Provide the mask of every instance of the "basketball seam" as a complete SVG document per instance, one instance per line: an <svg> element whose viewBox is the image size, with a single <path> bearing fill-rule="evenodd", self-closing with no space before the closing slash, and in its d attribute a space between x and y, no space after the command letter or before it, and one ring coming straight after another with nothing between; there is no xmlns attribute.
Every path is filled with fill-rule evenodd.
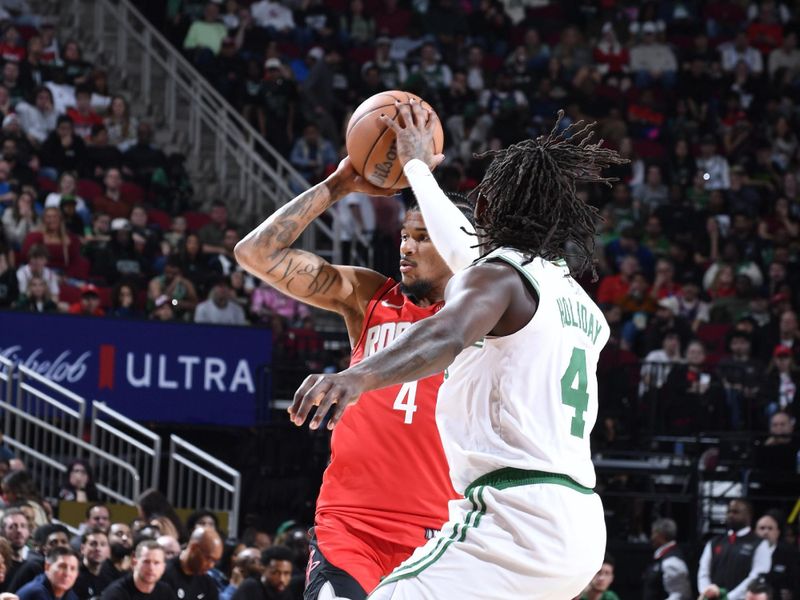
<svg viewBox="0 0 800 600"><path fill-rule="evenodd" d="M378 106L373 108L362 115L354 122L349 124L346 134L346 138L349 135L353 127L362 119L378 109L385 108L390 106L394 106L394 102L401 101L395 96L386 92L381 95L385 95L391 97L394 101L388 104ZM407 97L411 97L407 93L406 94Z"/></svg>
<svg viewBox="0 0 800 600"><path fill-rule="evenodd" d="M361 172L366 180L369 181L369 178L366 174L368 164L371 156L376 146L390 129L390 127L386 126L379 136L378 135L370 149L366 154L365 159L361 169ZM395 115L392 119L392 122L396 120L400 114L397 110Z"/></svg>

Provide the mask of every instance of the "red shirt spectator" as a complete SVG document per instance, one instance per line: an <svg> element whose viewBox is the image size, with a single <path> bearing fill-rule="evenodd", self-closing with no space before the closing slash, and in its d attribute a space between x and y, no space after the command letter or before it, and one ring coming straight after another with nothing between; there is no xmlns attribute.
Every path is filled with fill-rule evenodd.
<svg viewBox="0 0 800 600"><path fill-rule="evenodd" d="M85 87L79 86L76 91L75 96L76 106L67 110L67 114L73 121L75 133L85 140L89 140L93 125L103 125L103 120L91 107L91 91Z"/></svg>
<svg viewBox="0 0 800 600"><path fill-rule="evenodd" d="M22 63L26 57L26 50L21 44L21 36L16 28L11 24L5 32L0 43L0 58L4 62L12 61L10 62Z"/></svg>
<svg viewBox="0 0 800 600"><path fill-rule="evenodd" d="M97 288L91 284L87 284L82 287L81 292L81 298L79 302L71 304L68 310L68 314L74 314L86 316L104 316L105 312L100 306L100 300Z"/></svg>
<svg viewBox="0 0 800 600"><path fill-rule="evenodd" d="M55 270L59 270L69 275L76 276L80 274L81 262L85 260L80 255L80 243L77 237L67 232L59 209L53 207L45 209L42 217L43 231L35 231L28 234L23 243L21 252L22 256L22 262L28 262L28 252L34 244L43 244L47 249L49 256L49 266Z"/></svg>
<svg viewBox="0 0 800 600"><path fill-rule="evenodd" d="M112 219L117 218L123 218L127 219L130 215L133 202L123 196L121 192L122 178L119 168L109 168L106 172L104 178L104 186L105 190L103 195L95 197L92 201L94 211L108 214Z"/></svg>

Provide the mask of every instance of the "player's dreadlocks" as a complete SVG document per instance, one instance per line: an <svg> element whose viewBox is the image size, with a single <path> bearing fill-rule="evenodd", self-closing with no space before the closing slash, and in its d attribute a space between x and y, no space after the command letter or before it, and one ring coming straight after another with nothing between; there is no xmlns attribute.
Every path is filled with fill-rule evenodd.
<svg viewBox="0 0 800 600"><path fill-rule="evenodd" d="M557 133L564 111L560 109L554 128L550 133L512 145L505 149L483 153L478 158L488 156L493 158L485 176L475 191L487 200L487 209L481 216L476 229L489 240L480 245L493 247L506 246L549 260L569 256L577 260L579 274L589 266L596 277L593 265L594 239L599 211L581 200L576 194L576 184L583 182L599 182L608 185L617 179L600 176L601 169L628 162L612 150L601 146L602 140L591 144L594 123L580 121ZM575 250L568 254L567 243Z"/></svg>

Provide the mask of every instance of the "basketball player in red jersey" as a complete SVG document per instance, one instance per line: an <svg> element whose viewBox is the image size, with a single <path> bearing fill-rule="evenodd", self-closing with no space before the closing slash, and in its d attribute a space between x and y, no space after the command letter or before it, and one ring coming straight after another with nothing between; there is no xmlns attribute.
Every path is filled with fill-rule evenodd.
<svg viewBox="0 0 800 600"><path fill-rule="evenodd" d="M326 470L317 503L305 592L305 600L362 599L448 519L447 502L457 496L452 487L434 416L436 397L443 376L439 374L421 380L364 394L337 426L331 438L331 462ZM388 194L357 175L347 157L330 177L286 204L240 241L235 250L238 262L251 273L285 293L305 303L343 315L352 347L351 366L381 350L412 324L436 313L442 306L444 288L453 274L432 244L419 210L408 211L401 234L399 283L367 268L331 265L319 256L290 247L312 221L348 193ZM440 156L430 156L425 162L432 167L441 160ZM465 254L474 252L465 244Z"/></svg>

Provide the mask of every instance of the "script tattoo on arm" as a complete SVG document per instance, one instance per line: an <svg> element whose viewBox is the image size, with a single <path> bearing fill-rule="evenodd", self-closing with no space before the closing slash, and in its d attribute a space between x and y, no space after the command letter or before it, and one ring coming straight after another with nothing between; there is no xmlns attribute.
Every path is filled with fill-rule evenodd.
<svg viewBox="0 0 800 600"><path fill-rule="evenodd" d="M271 266L266 270L266 274L270 276L273 285L279 286L287 293L300 298L308 298L315 295L328 293L335 282L339 274L323 260L295 250L286 249L279 252Z"/></svg>

